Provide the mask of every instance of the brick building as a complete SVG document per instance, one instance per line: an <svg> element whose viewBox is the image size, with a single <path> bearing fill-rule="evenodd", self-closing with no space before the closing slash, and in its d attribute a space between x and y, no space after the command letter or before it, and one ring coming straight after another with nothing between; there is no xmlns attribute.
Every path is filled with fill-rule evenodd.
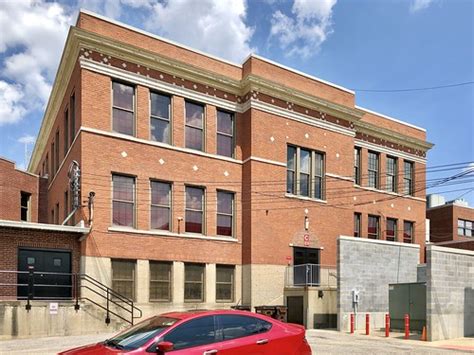
<svg viewBox="0 0 474 355"><path fill-rule="evenodd" d="M429 195L430 197L426 212L426 218L430 220L430 242L444 246L470 250L474 250L474 208L469 206L466 201L460 201L456 200L447 202L440 196ZM438 198L433 200L433 196ZM436 203L431 202L436 200Z"/></svg>
<svg viewBox="0 0 474 355"><path fill-rule="evenodd" d="M82 10L75 26L71 28L28 170L47 179L47 214L49 223L61 222L72 211L67 172L73 159L81 168L81 207L74 215L74 221L91 221L91 231L81 243L81 270L155 311L193 307L223 307L238 303L254 305L283 303L287 265L316 264L336 269L336 239L340 234L419 244L423 249L425 241L425 176L426 154L431 147L424 129L356 106L354 92L251 54L241 65L228 62ZM96 193L90 210L87 205L87 194Z"/></svg>

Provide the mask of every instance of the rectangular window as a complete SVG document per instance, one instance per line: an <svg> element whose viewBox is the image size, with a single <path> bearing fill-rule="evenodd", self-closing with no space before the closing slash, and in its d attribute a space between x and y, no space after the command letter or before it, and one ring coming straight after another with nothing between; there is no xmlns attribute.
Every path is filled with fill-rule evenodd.
<svg viewBox="0 0 474 355"><path fill-rule="evenodd" d="M296 147L290 146L288 146L287 149L287 193L296 194L296 153L297 151Z"/></svg>
<svg viewBox="0 0 474 355"><path fill-rule="evenodd" d="M216 265L216 301L225 302L234 302L234 281L235 267L227 265Z"/></svg>
<svg viewBox="0 0 474 355"><path fill-rule="evenodd" d="M30 202L31 194L30 194L26 192L21 192L21 221L30 221Z"/></svg>
<svg viewBox="0 0 474 355"><path fill-rule="evenodd" d="M45 163L45 169L46 175L50 176L49 175L49 168L50 170L49 163L49 156L50 155L46 154Z"/></svg>
<svg viewBox="0 0 474 355"><path fill-rule="evenodd" d="M217 154L229 157L234 157L234 115L231 113L219 110L217 110Z"/></svg>
<svg viewBox="0 0 474 355"><path fill-rule="evenodd" d="M472 237L473 235L473 221L458 219L458 235L463 236Z"/></svg>
<svg viewBox="0 0 474 355"><path fill-rule="evenodd" d="M56 173L59 168L59 160L60 162L59 155L59 130L57 130L55 136L55 171Z"/></svg>
<svg viewBox="0 0 474 355"><path fill-rule="evenodd" d="M314 197L322 200L324 197L324 155L319 153L314 152L314 160L315 164L314 177L314 188L313 186L314 193Z"/></svg>
<svg viewBox="0 0 474 355"><path fill-rule="evenodd" d="M135 227L135 178L127 176L119 175L112 175L113 191L113 219L112 223L115 225L131 227Z"/></svg>
<svg viewBox="0 0 474 355"><path fill-rule="evenodd" d="M69 111L67 108L64 113L64 132L63 130L64 136L64 156L66 156L69 146Z"/></svg>
<svg viewBox="0 0 474 355"><path fill-rule="evenodd" d="M373 239L379 239L379 232L380 220L379 216L368 215L368 238Z"/></svg>
<svg viewBox="0 0 474 355"><path fill-rule="evenodd" d="M368 186L374 188L379 188L379 154L374 152L369 151L368 154Z"/></svg>
<svg viewBox="0 0 474 355"><path fill-rule="evenodd" d="M187 186L186 189L186 200L185 223L185 232L203 234L204 232L203 224L204 220L204 190L203 188Z"/></svg>
<svg viewBox="0 0 474 355"><path fill-rule="evenodd" d="M292 146L287 146L287 193L319 199L324 199L324 154L314 151Z"/></svg>
<svg viewBox="0 0 474 355"><path fill-rule="evenodd" d="M185 275L184 296L184 300L190 302L204 302L204 283L205 265L201 264L185 264Z"/></svg>
<svg viewBox="0 0 474 355"><path fill-rule="evenodd" d="M234 193L221 191L217 191L217 235L222 236L233 236L233 224L234 202Z"/></svg>
<svg viewBox="0 0 474 355"><path fill-rule="evenodd" d="M128 260L113 260L111 261L112 265L112 289L121 295L130 299L134 300L135 296L135 272L136 262Z"/></svg>
<svg viewBox="0 0 474 355"><path fill-rule="evenodd" d="M354 178L355 184L360 185L361 183L361 169L360 171L361 163L361 148L357 147L355 147L354 150Z"/></svg>
<svg viewBox="0 0 474 355"><path fill-rule="evenodd" d="M76 121L75 123L76 117L76 108L75 93L73 93L70 98L69 111L70 109L70 145L72 145L72 143L75 137L76 131Z"/></svg>
<svg viewBox="0 0 474 355"><path fill-rule="evenodd" d="M403 241L405 243L413 243L413 222L408 221L404 221Z"/></svg>
<svg viewBox="0 0 474 355"><path fill-rule="evenodd" d="M389 241L397 241L397 220L392 218L387 218L386 225L386 240Z"/></svg>
<svg viewBox="0 0 474 355"><path fill-rule="evenodd" d="M185 104L186 119L185 134L185 144L186 148L188 148L203 151L203 142L204 110L204 106L194 103L186 101Z"/></svg>
<svg viewBox="0 0 474 355"><path fill-rule="evenodd" d="M151 181L151 228L155 229L171 231L170 219L171 221L171 184L163 182Z"/></svg>
<svg viewBox="0 0 474 355"><path fill-rule="evenodd" d="M414 191L413 176L413 163L408 161L404 161L404 193L407 195L413 195Z"/></svg>
<svg viewBox="0 0 474 355"><path fill-rule="evenodd" d="M387 173L386 190L390 192L397 192L397 186L398 182L397 175L397 158L387 156Z"/></svg>
<svg viewBox="0 0 474 355"><path fill-rule="evenodd" d="M171 274L172 270L172 262L166 262L150 261L150 301L154 301L169 302L172 300L171 294L172 278Z"/></svg>
<svg viewBox="0 0 474 355"><path fill-rule="evenodd" d="M134 110L134 104L135 88L132 86L116 82L112 82L113 98L113 105L112 109L113 113L113 130L116 132L133 136L135 133Z"/></svg>
<svg viewBox="0 0 474 355"><path fill-rule="evenodd" d="M166 95L151 92L150 95L151 116L150 120L151 134L151 140L169 144L170 144L171 140L171 130L170 117L171 97Z"/></svg>
<svg viewBox="0 0 474 355"><path fill-rule="evenodd" d="M359 213L354 213L354 237L361 237L361 214Z"/></svg>

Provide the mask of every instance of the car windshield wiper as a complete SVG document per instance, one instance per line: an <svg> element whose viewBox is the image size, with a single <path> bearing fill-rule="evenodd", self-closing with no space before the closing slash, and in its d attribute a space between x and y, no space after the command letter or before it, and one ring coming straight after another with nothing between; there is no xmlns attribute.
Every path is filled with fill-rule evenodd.
<svg viewBox="0 0 474 355"><path fill-rule="evenodd" d="M115 340L109 339L107 339L104 343L104 345L109 346L110 346L114 347L118 349L122 349L125 347L121 345Z"/></svg>

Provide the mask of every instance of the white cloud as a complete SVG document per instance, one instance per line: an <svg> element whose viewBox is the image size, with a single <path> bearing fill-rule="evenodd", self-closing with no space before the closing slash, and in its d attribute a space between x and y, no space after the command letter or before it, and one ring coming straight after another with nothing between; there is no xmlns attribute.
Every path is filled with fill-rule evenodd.
<svg viewBox="0 0 474 355"><path fill-rule="evenodd" d="M0 11L0 27L2 31L0 38L0 53L4 53L4 60L0 67L1 90L7 94L9 98L0 98L2 104L0 108L0 123L13 123L19 121L24 115L33 110L43 108L49 96L52 81L54 77L61 54L71 17L65 13L61 5L54 3L47 3L37 0L11 1L3 2Z"/></svg>
<svg viewBox="0 0 474 355"><path fill-rule="evenodd" d="M240 62L253 50L249 43L254 30L245 24L246 10L246 0L176 0L153 4L153 13L149 17L146 25L149 30L156 31L168 38L201 50L233 61Z"/></svg>
<svg viewBox="0 0 474 355"><path fill-rule="evenodd" d="M18 142L24 144L32 144L34 143L36 139L35 136L29 135L24 135L18 139Z"/></svg>
<svg viewBox="0 0 474 355"><path fill-rule="evenodd" d="M22 101L23 97L22 89L19 85L11 84L7 83L6 81L0 80L0 126L5 124L12 123L19 121L25 113L26 109L23 105Z"/></svg>
<svg viewBox="0 0 474 355"><path fill-rule="evenodd" d="M292 15L289 16L278 10L273 14L271 22L271 37L277 37L282 49L286 50L288 55L297 55L306 58L318 52L321 45L333 31L332 26L332 12L337 0L321 0L317 1L311 0L295 0L292 9Z"/></svg>
<svg viewBox="0 0 474 355"><path fill-rule="evenodd" d="M410 6L410 12L414 13L421 10L428 8L434 1L435 0L413 0Z"/></svg>

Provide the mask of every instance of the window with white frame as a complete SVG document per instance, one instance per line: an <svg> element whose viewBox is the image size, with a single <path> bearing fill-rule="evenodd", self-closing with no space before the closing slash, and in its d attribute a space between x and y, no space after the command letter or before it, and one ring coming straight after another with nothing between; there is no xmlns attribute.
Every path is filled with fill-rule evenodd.
<svg viewBox="0 0 474 355"><path fill-rule="evenodd" d="M217 154L222 156L233 157L234 155L234 114L232 113L220 110L217 110Z"/></svg>
<svg viewBox="0 0 474 355"><path fill-rule="evenodd" d="M113 130L116 132L133 136L135 133L134 104L135 98L135 89L133 86L117 82L112 82L113 100L112 114L113 120Z"/></svg>
<svg viewBox="0 0 474 355"><path fill-rule="evenodd" d="M172 295L171 291L172 287L172 262L150 261L149 265L150 269L150 292L149 297L151 301L170 302L172 299Z"/></svg>
<svg viewBox="0 0 474 355"><path fill-rule="evenodd" d="M407 195L413 195L414 193L413 172L413 163L409 161L404 161L404 193Z"/></svg>
<svg viewBox="0 0 474 355"><path fill-rule="evenodd" d="M386 223L386 240L389 241L397 241L397 220L392 218L387 218Z"/></svg>
<svg viewBox="0 0 474 355"><path fill-rule="evenodd" d="M171 97L167 95L151 92L150 95L150 116L150 131L151 139L154 141L170 144L171 140L171 126L170 119Z"/></svg>
<svg viewBox="0 0 474 355"><path fill-rule="evenodd" d="M187 302L204 302L204 286L205 264L185 264L185 273L184 296L184 300Z"/></svg>
<svg viewBox="0 0 474 355"><path fill-rule="evenodd" d="M135 177L114 174L112 175L113 193L112 212L114 225L133 227L135 226Z"/></svg>
<svg viewBox="0 0 474 355"><path fill-rule="evenodd" d="M414 235L413 236L414 228L414 223L410 221L404 221L403 240L404 243L413 243L413 239Z"/></svg>
<svg viewBox="0 0 474 355"><path fill-rule="evenodd" d="M185 144L186 148L195 149L195 150L204 151L204 106L193 102L185 101L185 114L186 118L185 131Z"/></svg>
<svg viewBox="0 0 474 355"><path fill-rule="evenodd" d="M203 234L204 232L204 188L191 186L186 186L185 193L186 191L186 199L185 222L185 232Z"/></svg>
<svg viewBox="0 0 474 355"><path fill-rule="evenodd" d="M151 229L156 229L170 231L171 229L171 184L166 182L155 181L151 181Z"/></svg>
<svg viewBox="0 0 474 355"><path fill-rule="evenodd" d="M370 151L368 153L368 186L374 188L379 188L379 153L378 153Z"/></svg>
<svg viewBox="0 0 474 355"><path fill-rule="evenodd" d="M369 215L368 218L368 238L371 239L379 239L380 231L380 218L379 216Z"/></svg>
<svg viewBox="0 0 474 355"><path fill-rule="evenodd" d="M472 237L473 235L473 226L474 222L469 220L458 219L458 235L463 236Z"/></svg>
<svg viewBox="0 0 474 355"><path fill-rule="evenodd" d="M397 192L397 186L398 182L397 175L398 177L397 170L397 158L389 156L387 156L387 160L386 161L387 165L386 174L386 190L390 192Z"/></svg>
<svg viewBox="0 0 474 355"><path fill-rule="evenodd" d="M233 236L234 202L234 193L230 192L222 191L217 191L217 226L216 230L218 236Z"/></svg>
<svg viewBox="0 0 474 355"><path fill-rule="evenodd" d="M231 265L216 265L216 301L225 302L234 302L234 282L235 266Z"/></svg>

